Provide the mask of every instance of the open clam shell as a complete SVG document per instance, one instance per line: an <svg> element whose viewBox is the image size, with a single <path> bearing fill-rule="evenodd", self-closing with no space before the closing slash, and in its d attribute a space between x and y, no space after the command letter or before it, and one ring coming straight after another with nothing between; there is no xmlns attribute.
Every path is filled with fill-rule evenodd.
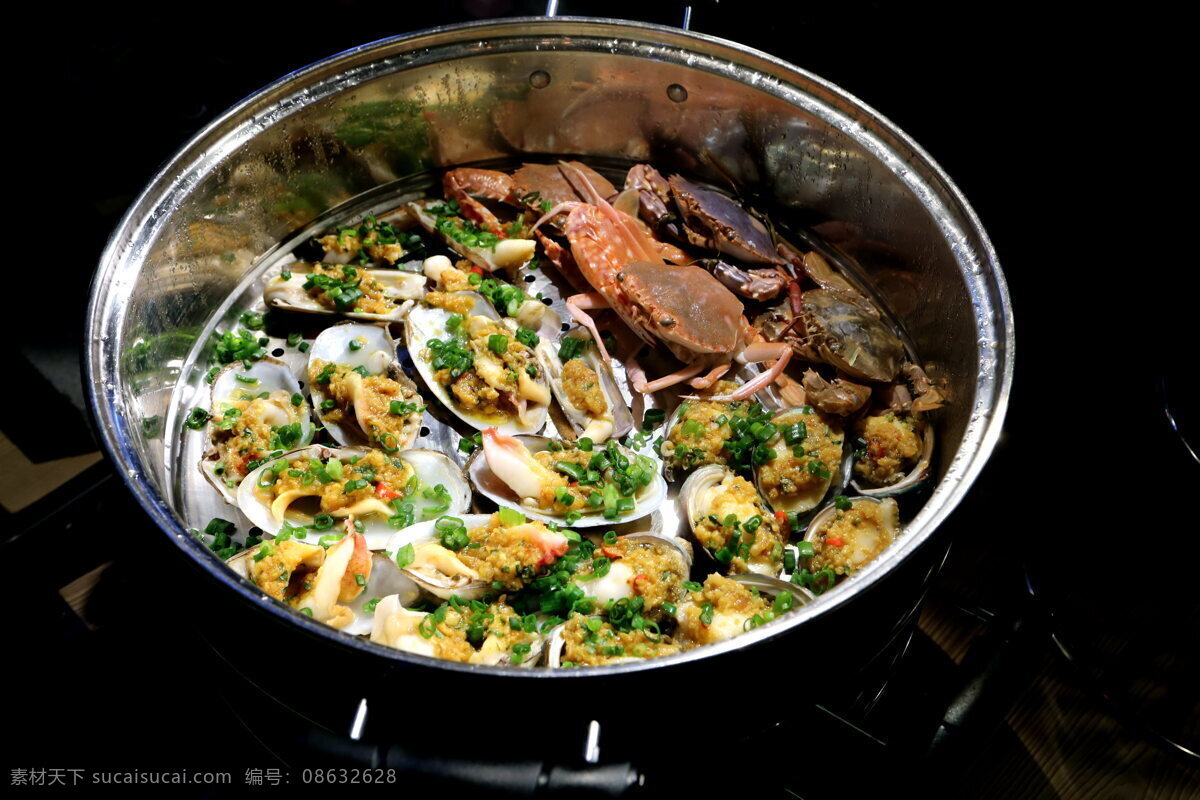
<svg viewBox="0 0 1200 800"><path fill-rule="evenodd" d="M926 483L930 475L935 439L934 426L923 420L922 448L915 465L897 481L883 486L874 485L857 475L853 469L853 460L850 466L850 485L862 495L879 498L904 494L919 488Z"/></svg>
<svg viewBox="0 0 1200 800"><path fill-rule="evenodd" d="M232 421L232 417L221 413L221 407L252 397L238 415L246 414L246 419L261 420L262 424L274 428L299 423L301 433L290 445L303 444L311 440L313 433L309 405L303 398L299 383L289 367L281 361L268 356L246 368L240 362L226 367L214 377L210 394L210 411L212 417L205 430L208 446L200 463L200 470L228 503L236 505L236 489L246 473L239 463L245 455L231 450L234 443L223 434L220 426L223 420ZM263 455L279 448L267 440L258 445ZM269 393L270 397L262 398L261 393ZM291 402L299 397L300 403Z"/></svg>
<svg viewBox="0 0 1200 800"><path fill-rule="evenodd" d="M425 591L444 600L456 595L462 600L475 600L481 598L489 589L489 584L479 579L478 574L460 561L453 551L441 546L436 528L437 519L415 524L393 534L386 543L384 550L394 558L401 549L411 544L414 551L414 560L402 570ZM488 514L454 514L469 530L487 524L490 518Z"/></svg>
<svg viewBox="0 0 1200 800"><path fill-rule="evenodd" d="M439 657L437 640L428 628L422 634L422 628L430 613L406 608L399 596L388 596L381 600L375 610L371 638L374 642L398 649L434 658ZM534 667L541 659L546 643L545 635L535 634L530 637L517 633L517 637L528 640L529 652L522 655L514 655L500 636L495 636L492 627L479 648L466 661L476 664L512 666L514 658L518 658L520 668Z"/></svg>
<svg viewBox="0 0 1200 800"><path fill-rule="evenodd" d="M542 338L536 348L537 358L545 373L558 403L577 436L590 438L594 443L603 443L609 439L622 437L632 429L634 425L633 416L621 393L610 365L602 360L595 346L583 346L577 357L564 363L560 357L565 339L591 344L591 335L586 329L578 326L560 337Z"/></svg>
<svg viewBox="0 0 1200 800"><path fill-rule="evenodd" d="M537 454L551 450L551 443L562 444L548 437L528 435L511 437L516 443L513 449L503 448L503 459L491 454L491 431L484 433L484 446L473 454L467 465L467 474L474 488L497 505L515 509L534 519L566 525L566 514L573 510L580 516L568 524L573 528L611 526L639 519L653 513L667 498L668 486L656 466L648 484L638 488L633 495L634 506L631 510L608 517L604 516L605 506L591 507L584 503L577 503L567 512L559 513L540 504L541 487L545 485L544 476L552 471L534 459ZM638 455L618 444L616 449L633 464ZM644 461L653 461L642 455Z"/></svg>
<svg viewBox="0 0 1200 800"><path fill-rule="evenodd" d="M772 621L760 613L760 620L753 620L754 613L745 608L712 610L711 621L701 627L696 626L700 610L690 593L685 601L677 605L676 618L679 624L677 635L681 641L696 644L709 644L734 637L754 627L756 622L764 623ZM788 611L812 602L816 598L808 590L776 577L756 574L733 575L728 579L743 585L772 603L781 595L787 592L792 598Z"/></svg>
<svg viewBox="0 0 1200 800"><path fill-rule="evenodd" d="M401 516L393 501L411 505L412 519L419 520L432 508L439 514L457 514L469 507L470 489L458 466L443 453L427 450L407 450L392 454L366 448L335 448L312 446L287 453L262 465L247 476L238 489L238 506L254 525L273 536L286 523L314 530L314 519L320 515L320 497L333 481L345 486L348 481L362 479L349 477L347 473L358 474L357 463L367 459L388 459L400 473L411 475L396 485L381 479L375 480L375 490L346 506L328 512L335 522L351 518L361 524L369 549L380 550L396 530L391 518ZM313 460L327 466L335 458L343 475L326 483L313 467ZM285 480L281 472L288 477L281 488L275 485ZM294 471L301 474L298 478L290 474ZM439 484L445 491L435 492ZM352 465L351 458L359 461Z"/></svg>
<svg viewBox="0 0 1200 800"><path fill-rule="evenodd" d="M643 554L626 551L626 556L612 559L607 575L587 581L587 573L577 578L585 594L594 600L600 609L611 600L629 599L639 594L645 597L656 596L658 587L663 589L662 599L675 603L683 596L682 582L689 578L693 561L692 545L686 540L650 534L630 534L618 538L618 547L649 551ZM634 588L639 580L656 584L665 580L662 586L641 585ZM664 580L663 573L673 576ZM647 566L653 566L653 574L648 570ZM652 605L661 605L661 601Z"/></svg>
<svg viewBox="0 0 1200 800"><path fill-rule="evenodd" d="M306 586L305 593L282 601L299 611L306 608L302 603L313 602L316 607L308 606L306 611L319 621L326 622L348 633L358 635L370 633L373 623L373 612L367 608L382 597L392 594L408 604L416 603L420 593L418 586L392 562L381 554L371 554L369 572L362 577L361 589L354 588L358 583L357 576L347 577L347 572L361 568L355 560L355 543L352 537L345 537L326 549L313 543L294 543L310 554L305 563L298 564L295 577L303 579ZM264 542L235 556L226 563L240 576L262 590L260 581L267 577L256 566L266 560L257 558L263 549L275 547L274 542Z"/></svg>
<svg viewBox="0 0 1200 800"><path fill-rule="evenodd" d="M777 414L770 421L779 429L767 443L777 454L777 458L755 467L754 476L760 492L773 510L804 514L817 507L833 488L842 489L848 480L851 449L845 443L846 435L836 417L820 414L806 407L788 409ZM806 435L797 445L788 445L787 432L797 426ZM794 447L801 447L806 454L798 459L793 452Z"/></svg>
<svg viewBox="0 0 1200 800"><path fill-rule="evenodd" d="M777 576L783 571L783 547L785 543L783 534L771 535L778 528L770 509L752 484L725 466L711 464L699 468L690 475L681 488L678 501L686 514L689 528L702 547L719 563L730 564L734 572L742 569L741 564L752 573ZM755 537L743 555L732 551L734 533L741 540L751 534ZM731 516L736 517L737 523L729 527L724 521ZM758 525L747 531L749 521L757 518ZM712 550L719 542L722 547Z"/></svg>
<svg viewBox="0 0 1200 800"><path fill-rule="evenodd" d="M364 281L371 281L378 286L379 295L387 307L386 311L375 313L360 311L339 311L318 301L317 295L304 287L310 276L316 269L315 265L297 262L285 266L286 275L282 272L269 279L264 287L263 298L267 305L288 310L309 313L338 315L353 319L387 322L400 322L413 302L425 294L426 277L422 274L392 269L358 269L357 274Z"/></svg>
<svg viewBox="0 0 1200 800"><path fill-rule="evenodd" d="M453 218L441 218L447 221L439 225L439 218L433 210L445 205L441 200L419 200L407 204L420 225L430 232L438 236L453 250L488 272L500 270L516 270L530 261L535 253L536 241L527 239L500 239L491 246L468 244L447 233L458 224Z"/></svg>
<svg viewBox="0 0 1200 800"><path fill-rule="evenodd" d="M851 574L865 567L891 545L901 533L898 504L894 498L855 497L845 500L841 509L836 502L825 507L810 521L803 540L812 543L816 554L811 558L803 560L805 567L814 572L830 566L837 575ZM835 533L841 544L831 544L829 533ZM845 518L850 518L850 525L838 524Z"/></svg>
<svg viewBox="0 0 1200 800"><path fill-rule="evenodd" d="M504 434L535 433L545 427L550 399L550 391L542 374L535 377L522 373L518 375L518 389L515 394L526 398L526 410L523 416L502 412L487 414L467 408L452 395L448 387L437 380L433 364L434 355L427 344L431 340L448 341L454 334L446 325L455 313L443 308L421 304L411 309L405 320L405 341L419 374L426 385L440 403L469 425L478 430L494 427ZM470 317L480 316L502 324L515 334L515 328L505 323L484 296L472 292L456 292L450 294L471 299L471 307L459 324L459 329L469 324ZM471 368L478 376L479 364Z"/></svg>
<svg viewBox="0 0 1200 800"><path fill-rule="evenodd" d="M347 322L327 328L313 341L309 353L309 380L313 407L322 423L335 441L343 445L375 444L390 452L409 449L419 436L424 416L424 404L415 384L404 374L396 356L394 343L384 325ZM349 402L343 406L330 396L329 386L316 379L320 363L342 365L352 370L361 370L377 380L370 380L357 372L347 374ZM408 413L393 416L389 410L393 400L413 409Z"/></svg>

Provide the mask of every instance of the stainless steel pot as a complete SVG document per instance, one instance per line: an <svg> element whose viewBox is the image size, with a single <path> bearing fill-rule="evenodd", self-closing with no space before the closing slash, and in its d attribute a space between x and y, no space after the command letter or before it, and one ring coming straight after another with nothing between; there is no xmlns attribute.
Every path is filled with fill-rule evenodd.
<svg viewBox="0 0 1200 800"><path fill-rule="evenodd" d="M936 487L903 536L881 559L814 605L731 641L652 662L607 668L610 675L708 659L786 634L800 636L815 623L887 579L918 551L966 493L994 446L1002 424L1012 376L1014 327L1005 282L985 231L959 191L919 146L874 111L836 87L774 57L715 38L652 25L580 18L504 20L448 27L365 45L295 72L230 109L189 142L146 188L113 235L96 274L89 316L89 395L108 450L139 502L183 553L245 602L340 649L367 654L384 665L428 665L428 659L363 642L265 603L188 533L179 513L181 471L195 468L177 461L182 369L204 326L255 268L255 260L313 217L366 191L421 170L490 159L565 154L627 162L644 160L758 193L815 228L854 259L907 330L934 380L944 385L951 401L941 415ZM450 671L499 672L505 680L586 675L588 671L523 671L440 663Z"/></svg>

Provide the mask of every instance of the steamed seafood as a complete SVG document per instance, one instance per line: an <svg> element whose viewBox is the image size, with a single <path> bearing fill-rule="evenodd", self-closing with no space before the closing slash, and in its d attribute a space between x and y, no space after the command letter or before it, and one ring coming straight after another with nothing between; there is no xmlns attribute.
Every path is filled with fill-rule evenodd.
<svg viewBox="0 0 1200 800"><path fill-rule="evenodd" d="M538 518L570 525L587 526L626 522L652 513L666 496L666 486L653 459L622 447L611 439L602 449L585 439L578 442L558 441L542 437L510 437L490 427L482 435L482 455L474 458L468 470L476 489L499 504L508 505Z"/></svg>
<svg viewBox="0 0 1200 800"><path fill-rule="evenodd" d="M279 312L219 341L212 398L186 422L205 431L204 472L251 524L243 553L233 522L203 528L265 599L385 647L446 661L501 667L590 668L668 657L772 623L868 567L901 535L897 497L922 484L930 474L935 410L948 395L925 374L881 305L816 250L801 251L778 236L781 229L718 189L637 164L616 184L583 163L526 164L513 173L464 166L443 173L440 196L404 197L393 211L329 228L266 268L263 304L310 314L277 350L268 339L300 316ZM667 503L669 483L682 482L678 502Z"/></svg>

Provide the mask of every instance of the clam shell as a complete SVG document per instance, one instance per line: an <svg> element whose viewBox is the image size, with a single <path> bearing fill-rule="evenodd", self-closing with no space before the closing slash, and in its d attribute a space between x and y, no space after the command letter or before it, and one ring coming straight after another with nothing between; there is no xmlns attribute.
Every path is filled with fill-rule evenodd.
<svg viewBox="0 0 1200 800"><path fill-rule="evenodd" d="M366 610L365 606L370 600L390 595L398 596L404 604L413 604L419 599L420 591L416 583L399 569L393 561L376 552L372 557L371 570L362 592L351 601L338 604L348 607L353 615L353 619L339 628L348 633L358 635L370 633L373 623L373 613ZM228 566L243 579L251 582L249 564L263 544L259 544L242 552L227 561ZM315 538L311 544L316 544ZM327 552L332 552L333 546Z"/></svg>
<svg viewBox="0 0 1200 800"><path fill-rule="evenodd" d="M499 478L490 468L483 448L478 448L467 463L467 475L476 491L499 505L517 510L531 518L566 526L565 515L558 516L523 503L517 493ZM642 487L635 497L635 509L614 519L607 519L599 512L586 513L568 527L575 528L606 526L610 527L642 518L653 513L667 498L668 483L657 471L650 484ZM530 435L514 437L533 454L547 450L553 440L547 437ZM621 450L632 461L635 455L622 445Z"/></svg>
<svg viewBox="0 0 1200 800"><path fill-rule="evenodd" d="M590 332L578 326L560 337L542 338L536 348L538 360L548 379L555 397L577 436L591 438L594 443L603 443L610 438L620 438L627 434L634 426L633 416L621 393L610 365L600 358L596 347L586 347L581 360L597 374L608 408L604 415L596 417L572 403L563 383L564 362L558 357L562 339L569 337L591 342Z"/></svg>
<svg viewBox="0 0 1200 800"><path fill-rule="evenodd" d="M729 476L737 474L727 467L715 464L709 464L696 469L688 478L681 487L678 500L687 516L688 529L695 535L695 522L705 517L712 513L708 505L709 493L717 487ZM748 562L747 567L757 574L764 574L774 577L780 571L770 569L769 565L758 562ZM769 505L759 493L759 500L765 512L769 514ZM702 545L700 546L712 556L712 551ZM759 570L768 570L765 574Z"/></svg>
<svg viewBox="0 0 1200 800"><path fill-rule="evenodd" d="M535 254L536 241L526 239L502 239L492 248L465 245L438 230L436 225L437 217L428 210L444 203L440 200L418 200L408 204L408 208L413 212L419 224L429 232L438 236L453 250L481 268L489 272L500 270L516 270L528 263Z"/></svg>
<svg viewBox="0 0 1200 800"><path fill-rule="evenodd" d="M757 590L766 597L773 599L783 592L789 592L793 597L795 602L793 609L807 604L815 600L815 596L808 590L776 577L758 574L741 574L728 577L737 582ZM746 622L750 616L730 615L717 612L709 628L719 634L719 640L731 638L744 632ZM689 607L694 606L690 594L687 600L677 605L676 619L683 620Z"/></svg>
<svg viewBox="0 0 1200 800"><path fill-rule="evenodd" d="M396 357L395 346L385 325L344 322L325 329L312 343L309 353L309 365L317 359L327 362L365 368L373 375L384 374L411 392L413 402L424 405L416 386L404 373ZM325 428L336 442L342 445L360 445L370 443L366 431L368 424L364 410L354 406L354 416L344 414L339 421L327 420L320 409L327 396L321 386L314 382L309 386L313 407ZM405 416L403 433L394 444L397 450L409 449L419 436L425 411L416 411ZM360 338L364 345L357 350L351 350L350 342Z"/></svg>
<svg viewBox="0 0 1200 800"><path fill-rule="evenodd" d="M632 586L635 576L632 570L624 565L621 558L612 562L608 574L599 579L581 582L585 594L602 605L611 599L631 598L634 594ZM619 538L625 541L654 544L666 549L677 557L685 581L690 573L693 561L693 554L690 542L674 537L667 537L650 534L630 534Z"/></svg>
<svg viewBox="0 0 1200 800"><path fill-rule="evenodd" d="M222 369L213 380L210 396L209 409L210 413L217 407L218 403L225 402L238 390L268 391L285 390L291 395L302 395L299 383L289 367L283 362L269 356L251 364L250 369L245 369L241 363L232 364ZM228 486L222 476L216 474L215 470L222 460L215 443L216 427L211 421L205 429L205 435L209 444L199 464L201 471L227 503L237 505L236 493L237 485ZM298 412L302 432L300 442L307 442L313 437L313 427L310 416L310 408L306 400L292 407ZM253 377L259 381L255 385L236 380L239 375Z"/></svg>
<svg viewBox="0 0 1200 800"><path fill-rule="evenodd" d="M429 657L436 658L433 640L426 639L419 633L402 634L389 641L386 624L389 618L398 619L408 618L408 624L415 629L428 613L405 608L401 597L389 596L380 601L376 609L373 627L370 631L372 641L391 647ZM488 639L484 642L483 647L469 663L510 666L511 653L504 650L487 650ZM539 635L531 644L531 650L519 666L523 668L533 667L541 658L547 638Z"/></svg>
<svg viewBox="0 0 1200 800"><path fill-rule="evenodd" d="M426 282L425 275L392 269L361 269L361 273L378 281L383 287L384 295L393 302L394 310L384 314L376 314L361 312L339 312L324 307L303 288L312 266L298 262L286 266L291 275L286 279L279 273L269 279L264 287L263 298L268 306L307 313L325 314L370 321L397 322L401 321L413 302L424 295Z"/></svg>
<svg viewBox="0 0 1200 800"><path fill-rule="evenodd" d="M449 509L444 514L456 514L467 509L470 503L470 489L458 466L443 453L427 450L406 450L388 456L402 459L411 464L422 483L431 487L441 483L448 491L450 495ZM251 522L272 536L282 527L282 522L275 519L270 508L258 498L254 487L278 458L262 465L247 476L238 489L238 506ZM357 517L364 525L363 533L370 550L381 550L395 531L381 509ZM332 448L321 446L312 446L283 454L280 458L289 461L298 458L315 458L325 461L335 457L344 462L353 457L362 457L371 451L367 448ZM422 496L413 500L415 517L420 520L421 510L432 504ZM307 526L311 524L311 517L300 515L289 521L293 524Z"/></svg>
<svg viewBox="0 0 1200 800"><path fill-rule="evenodd" d="M930 475L935 438L934 426L926 420L924 426L922 451L916 464L903 478L895 483L881 487L873 487L862 483L856 478L850 479L850 485L863 496L879 498L904 494L916 490L925 484ZM853 460L846 472L853 476Z"/></svg>
<svg viewBox="0 0 1200 800"><path fill-rule="evenodd" d="M452 575L419 565L413 565L402 570L424 590L444 600L456 595L463 600L476 600L488 592L488 583L461 575ZM410 544L416 547L423 544L436 541L437 535L435 528L437 519L418 523L396 532L387 541L383 549L393 557L400 548ZM461 519L468 529L486 525L492 515L484 514L452 514Z"/></svg>
<svg viewBox="0 0 1200 800"><path fill-rule="evenodd" d="M438 307L419 305L409 311L405 321L405 341L416 368L426 386L441 404L466 423L477 430L493 427L505 434L536 433L545 427L549 406L532 406L527 413L528 424L522 424L517 418L502 420L469 414L452 398L447 388L437 381L428 354L427 342L431 339L447 339L446 322L452 313ZM501 321L500 317L488 301L481 295L471 292L460 292L454 294L470 296L475 301L470 316L484 316L492 320ZM544 386L544 378L540 376L535 381Z"/></svg>
<svg viewBox="0 0 1200 800"><path fill-rule="evenodd" d="M810 423L815 419L829 425L835 437L841 437L838 461L831 468L829 477L804 491L779 498L772 502L762 486L763 465L756 466L754 470L755 483L768 506L774 510L802 514L815 509L830 492L831 488L840 491L844 488L849 476L849 460L852 455L852 449L846 446L845 435L837 419L812 413L806 415L802 409L792 408L775 415L771 421L781 429L766 443L778 451L786 451L788 447L785 442L783 432L785 427L799 421Z"/></svg>
<svg viewBox="0 0 1200 800"><path fill-rule="evenodd" d="M863 496L849 498L850 503L867 502L880 504L883 508L882 519L885 533L891 537L888 546L901 534L899 518L899 507L895 499L889 497L883 498ZM815 542L823 529L831 520L837 509L836 503L830 503L812 518L805 532L804 541ZM877 556L872 557L856 567L860 569L867 564Z"/></svg>

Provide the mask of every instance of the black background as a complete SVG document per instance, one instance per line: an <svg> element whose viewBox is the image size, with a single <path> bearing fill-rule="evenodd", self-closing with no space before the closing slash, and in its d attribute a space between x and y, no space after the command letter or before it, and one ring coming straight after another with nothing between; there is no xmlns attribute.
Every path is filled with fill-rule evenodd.
<svg viewBox="0 0 1200 800"><path fill-rule="evenodd" d="M922 145L960 187L990 234L1010 285L1016 319L1017 369L1007 431L970 504L950 521L967 536L988 540L981 562L1037 550L1044 574L1064 576L1083 607L1112 587L1183 569L1173 556L1141 559L1131 541L1156 520L1154 497L1174 487L1159 465L1186 470L1170 443L1149 452L1120 432L1125 425L1159 425L1158 376L1167 370L1184 376L1190 292L1172 289L1187 276L1186 234L1162 221L1161 205L1145 182L1156 173L1144 107L1133 101L1122 34L1098 28L1095 16L1010 4L771 3L697 3L692 29L765 50L835 83L883 114ZM79 346L92 273L104 243L125 209L162 163L219 112L283 74L354 45L431 26L494 16L539 14L543 5L529 2L392 3L345 2L93 5L83 10L44 5L9 33L10 76L17 90L6 137L11 174L9 222L30 249L10 249L9 323L22 316L41 321L35 336ZM222 677L188 669L172 636L120 621L100 646L63 622L61 609L32 604L4 658L16 699L4 726L20 740L5 754L13 766L221 768L261 763L255 743L202 690ZM680 23L681 3L576 3L564 0L561 13ZM1061 498L1096 493L1097 481L1123 487L1127 494L1064 521ZM54 268L53 325L46 325L37 271ZM159 578L146 590L146 606L187 605ZM96 533L120 540L121 530L97 508ZM73 558L49 545L40 553L60 569ZM21 413L23 397L5 392L5 419ZM1150 254L1162 241L1181 244L1170 259ZM1173 612L1158 607L1156 631L1169 629ZM1179 643L1167 635L1145 646L1169 650ZM136 608L112 612L111 621L144 613ZM89 449L86 432L76 432L78 451ZM1068 536L1083 552L1055 546ZM1184 572L1170 579L1195 584Z"/></svg>

